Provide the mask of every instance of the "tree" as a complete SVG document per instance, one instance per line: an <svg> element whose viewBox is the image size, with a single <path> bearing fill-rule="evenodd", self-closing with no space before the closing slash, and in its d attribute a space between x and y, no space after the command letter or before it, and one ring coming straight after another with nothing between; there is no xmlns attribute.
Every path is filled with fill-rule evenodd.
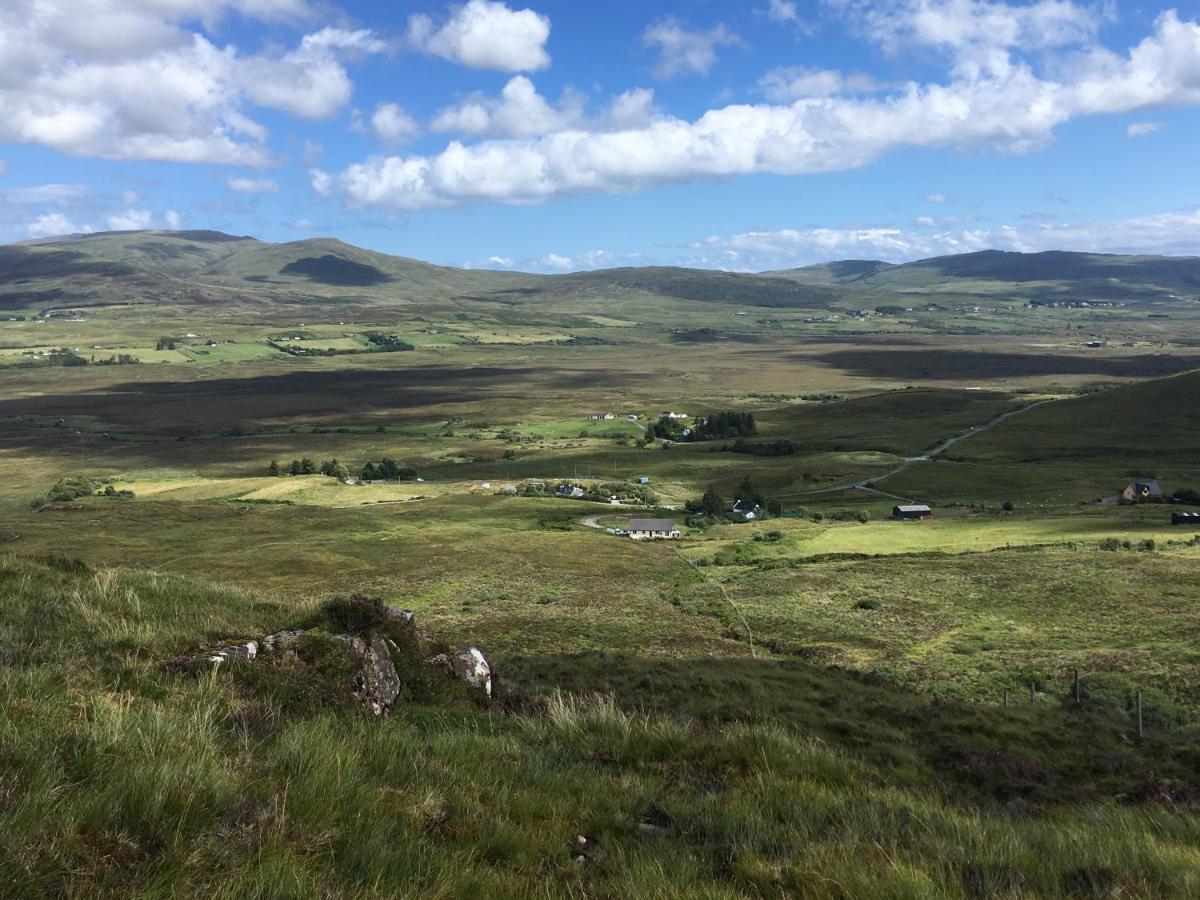
<svg viewBox="0 0 1200 900"><path fill-rule="evenodd" d="M770 499L767 503L767 509L769 514L774 517L779 517L783 515L783 507L781 502L776 499Z"/></svg>
<svg viewBox="0 0 1200 900"><path fill-rule="evenodd" d="M361 478L364 481L375 481L378 477L378 473L375 464L372 462L367 462L362 469Z"/></svg>
<svg viewBox="0 0 1200 900"><path fill-rule="evenodd" d="M867 524L871 519L871 515L868 510L862 509L856 515L857 521L863 524Z"/></svg>
<svg viewBox="0 0 1200 900"><path fill-rule="evenodd" d="M746 475L738 489L735 495L736 499L758 506L762 506L766 503L764 495L754 486L750 475Z"/></svg>
<svg viewBox="0 0 1200 900"><path fill-rule="evenodd" d="M341 481L344 481L350 477L350 473L348 468L346 465L335 460L333 465L329 474Z"/></svg>
<svg viewBox="0 0 1200 900"><path fill-rule="evenodd" d="M268 474L271 476L278 476L280 473L280 468L278 463L276 460L272 460L268 468Z"/></svg>
<svg viewBox="0 0 1200 900"><path fill-rule="evenodd" d="M305 457L301 459L300 464L301 474L308 475L316 473L317 468L312 459Z"/></svg>
<svg viewBox="0 0 1200 900"><path fill-rule="evenodd" d="M710 486L706 491L701 500L701 511L706 515L714 516L722 513L723 501L715 486Z"/></svg>
<svg viewBox="0 0 1200 900"><path fill-rule="evenodd" d="M289 474L293 476L301 475L302 470L302 465L299 459L293 459L289 466Z"/></svg>
<svg viewBox="0 0 1200 900"><path fill-rule="evenodd" d="M1003 511L1008 512L1013 512L1015 507L1011 501L1006 501L1002 507Z"/></svg>

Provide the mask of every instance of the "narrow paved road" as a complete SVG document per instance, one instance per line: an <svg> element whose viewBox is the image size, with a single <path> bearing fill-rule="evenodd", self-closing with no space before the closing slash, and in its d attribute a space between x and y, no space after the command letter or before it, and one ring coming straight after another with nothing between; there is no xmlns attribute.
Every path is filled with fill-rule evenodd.
<svg viewBox="0 0 1200 900"><path fill-rule="evenodd" d="M868 485L890 478L903 472L915 463L932 460L963 440L991 429L1009 419L1055 401L1051 400L1042 400L1029 405L997 416L980 426L975 426L967 431L944 441L923 455L905 458L901 464L890 471L851 483L846 483L815 490L800 492L800 496L807 496L831 493L847 490L871 490Z"/></svg>
<svg viewBox="0 0 1200 900"><path fill-rule="evenodd" d="M603 526L599 522L600 515L585 517L581 523L590 528L599 529L603 529Z"/></svg>

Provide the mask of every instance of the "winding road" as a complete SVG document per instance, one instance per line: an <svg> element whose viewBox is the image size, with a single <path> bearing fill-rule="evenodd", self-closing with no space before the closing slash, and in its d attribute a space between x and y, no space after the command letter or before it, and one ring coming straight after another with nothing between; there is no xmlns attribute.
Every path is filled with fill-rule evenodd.
<svg viewBox="0 0 1200 900"><path fill-rule="evenodd" d="M809 496L851 490L873 490L869 485L900 474L916 463L933 460L961 441L988 430L1014 417L1055 401L1050 399L1035 402L1029 405L997 416L980 426L974 426L967 431L947 439L922 455L913 457L906 457L899 466L884 473L854 482L841 484L815 490L800 492L799 496Z"/></svg>

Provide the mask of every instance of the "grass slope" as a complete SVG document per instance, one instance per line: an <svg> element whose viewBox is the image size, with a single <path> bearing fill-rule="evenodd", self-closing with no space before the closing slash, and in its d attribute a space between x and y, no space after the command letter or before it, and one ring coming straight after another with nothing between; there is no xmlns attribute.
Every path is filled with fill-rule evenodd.
<svg viewBox="0 0 1200 900"><path fill-rule="evenodd" d="M0 574L0 883L12 897L192 897L699 896L914 897L1063 896L1190 897L1200 890L1197 819L1179 813L1197 763L1190 742L1162 734L1131 744L1121 723L1088 709L1012 709L1001 715L945 703L934 707L886 686L795 665L654 666L635 659L545 656L512 662L513 680L536 686L519 714L485 713L466 706L406 705L390 719L374 721L354 708L305 703L268 691L235 664L198 679L159 666L202 634L253 635L297 621L302 615L249 594L150 572L83 569L77 565L2 557ZM611 690L612 699L556 694L553 687Z"/></svg>

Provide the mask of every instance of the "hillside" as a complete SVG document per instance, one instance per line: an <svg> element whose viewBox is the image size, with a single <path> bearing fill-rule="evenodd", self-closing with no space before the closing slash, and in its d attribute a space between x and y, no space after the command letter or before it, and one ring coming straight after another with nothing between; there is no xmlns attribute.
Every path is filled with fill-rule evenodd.
<svg viewBox="0 0 1200 900"><path fill-rule="evenodd" d="M931 258L898 265L869 261L846 261L777 272L769 274L801 283L834 285L853 284L856 289L886 293L974 293L1046 299L1082 300L1093 299L1124 300L1163 300L1200 296L1200 257L1126 256L1055 251L1025 253L990 250L964 254Z"/></svg>
<svg viewBox="0 0 1200 900"><path fill-rule="evenodd" d="M1133 303L1175 302L1200 295L1200 259L1108 256L1059 252L1028 254L988 251L894 265L872 260L848 260L761 275L668 267L617 268L553 276L447 267L358 248L333 239L317 238L278 244L208 231L147 231L73 235L0 248L0 309L19 311L126 303L162 306L337 307L357 311L411 305L430 307L467 304L482 309L526 308L567 313L604 303L616 308L649 300L770 309L828 309L843 301L853 305L880 304L899 294L944 298L982 295L1008 299L1110 300Z"/></svg>
<svg viewBox="0 0 1200 900"><path fill-rule="evenodd" d="M0 747L0 877L10 897L172 897L733 896L892 897L1067 896L1190 897L1199 892L1196 821L1178 810L1193 787L1194 757L1187 734L1162 733L1141 744L1128 741L1126 722L1105 712L1053 706L990 711L910 696L883 683L799 663L713 662L701 668L595 655L508 661L508 694L488 712L475 700L407 690L389 718L376 718L349 699L348 677L318 653L334 641L299 644L292 663L230 662L193 671L179 656L204 636L246 637L303 621L314 609L290 611L243 591L146 571L90 568L70 561L0 557L0 583L20 583L20 592L0 592Z"/></svg>

